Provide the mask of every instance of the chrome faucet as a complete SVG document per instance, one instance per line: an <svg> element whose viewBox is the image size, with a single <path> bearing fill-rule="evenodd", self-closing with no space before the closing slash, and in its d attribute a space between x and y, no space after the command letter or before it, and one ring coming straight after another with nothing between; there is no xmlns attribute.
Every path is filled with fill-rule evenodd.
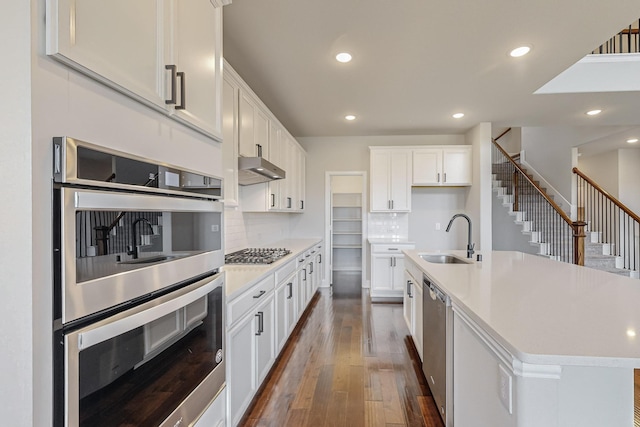
<svg viewBox="0 0 640 427"><path fill-rule="evenodd" d="M449 232L453 222L457 217L462 217L466 219L468 223L468 233L467 254L467 258L472 258L474 253L474 248L475 244L471 242L472 236L472 223L470 219L467 215L463 214L455 214L451 219L446 229L446 232Z"/></svg>
<svg viewBox="0 0 640 427"><path fill-rule="evenodd" d="M132 222L132 245L128 246L127 254L132 256L133 260L138 258L138 248L136 234L137 236L137 224L142 221L146 223L151 231L151 234L155 234L153 228L150 222L145 218L139 218ZM140 234L142 235L142 231Z"/></svg>

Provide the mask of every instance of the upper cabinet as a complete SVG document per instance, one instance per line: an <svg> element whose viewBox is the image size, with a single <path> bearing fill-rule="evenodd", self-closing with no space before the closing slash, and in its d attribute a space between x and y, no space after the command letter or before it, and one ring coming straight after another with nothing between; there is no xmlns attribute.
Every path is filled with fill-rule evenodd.
<svg viewBox="0 0 640 427"><path fill-rule="evenodd" d="M225 73L223 81L222 129L223 130L222 157L224 176L223 194L225 206L238 206L238 201L238 146L239 137L238 126L239 121L238 114L239 84L229 73Z"/></svg>
<svg viewBox="0 0 640 427"><path fill-rule="evenodd" d="M411 151L403 148L395 149L370 147L371 199L371 212L406 212L411 210L411 199L410 195L411 179Z"/></svg>
<svg viewBox="0 0 640 427"><path fill-rule="evenodd" d="M262 157L270 161L269 148L269 140L270 122L267 114L258 104L246 90L240 90L239 113L239 154L244 157Z"/></svg>
<svg viewBox="0 0 640 427"><path fill-rule="evenodd" d="M468 186L472 185L472 150L471 146L445 146L441 147L426 147L413 150L413 159L412 186Z"/></svg>
<svg viewBox="0 0 640 427"><path fill-rule="evenodd" d="M47 2L47 54L105 84L164 113L198 131L217 140L222 140L221 108L222 101L222 8L213 6L211 0L192 0L188 2L173 0L138 0L133 8L128 0L113 0L106 2L88 2L72 0L52 0Z"/></svg>
<svg viewBox="0 0 640 427"><path fill-rule="evenodd" d="M237 137L236 155L247 157L261 156L285 171L285 178L262 183L240 186L238 190L239 206L243 212L303 212L306 206L304 201L305 187L305 171L306 153L298 143L228 63L224 62L225 101L223 120L225 127L225 139L222 152L227 147L227 139ZM225 155L223 163L225 171L235 170L237 175L238 159ZM227 193L232 194L227 186L237 186L237 179L233 182L225 181L225 202ZM235 127L228 129L226 125Z"/></svg>

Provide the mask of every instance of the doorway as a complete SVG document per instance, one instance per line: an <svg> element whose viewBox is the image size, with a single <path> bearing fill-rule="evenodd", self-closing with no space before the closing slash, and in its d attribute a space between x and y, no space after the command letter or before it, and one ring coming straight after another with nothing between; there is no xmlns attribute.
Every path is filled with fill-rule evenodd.
<svg viewBox="0 0 640 427"><path fill-rule="evenodd" d="M326 172L326 179L326 235L326 240L330 249L327 275L330 279L330 284L334 297L361 297L365 267L365 260L364 253L366 233L366 219L365 210L367 205L366 194L366 172L357 171L355 172Z"/></svg>

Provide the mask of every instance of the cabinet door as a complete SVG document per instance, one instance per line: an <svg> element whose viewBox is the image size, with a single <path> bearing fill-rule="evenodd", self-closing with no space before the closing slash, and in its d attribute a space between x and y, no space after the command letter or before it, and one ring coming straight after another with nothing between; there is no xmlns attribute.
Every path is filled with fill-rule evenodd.
<svg viewBox="0 0 640 427"><path fill-rule="evenodd" d="M411 332L416 348L421 360L423 357L423 314L423 291L422 284L417 281L412 281L413 298L412 299L412 325Z"/></svg>
<svg viewBox="0 0 640 427"><path fill-rule="evenodd" d="M390 189L391 211L409 211L411 199L410 189L411 185L411 152L407 150L392 152L390 158L390 165L391 169L390 176Z"/></svg>
<svg viewBox="0 0 640 427"><path fill-rule="evenodd" d="M258 155L270 161L269 140L270 121L265 113L257 105L254 110L254 140L258 147Z"/></svg>
<svg viewBox="0 0 640 427"><path fill-rule="evenodd" d="M418 149L413 151L412 185L439 185L442 179L442 149Z"/></svg>
<svg viewBox="0 0 640 427"><path fill-rule="evenodd" d="M184 73L176 82L178 97L177 104L173 111L176 119L218 140L222 139L221 111L222 79L222 8L213 6L210 0L191 0L187 1L174 1L173 61L179 72Z"/></svg>
<svg viewBox="0 0 640 427"><path fill-rule="evenodd" d="M404 256L400 255L394 255L392 263L393 263L392 274L393 290L404 291L404 270L405 272L404 263Z"/></svg>
<svg viewBox="0 0 640 427"><path fill-rule="evenodd" d="M391 173L390 164L390 154L386 151L371 150L370 155L370 168L371 178L370 183L371 207L370 211L388 211L391 209L390 200L390 186L389 181Z"/></svg>
<svg viewBox="0 0 640 427"><path fill-rule="evenodd" d="M306 207L306 168L306 157L305 152L296 144L296 149L298 166L297 168L298 172L298 176L296 181L297 191L297 206L299 211L304 211Z"/></svg>
<svg viewBox="0 0 640 427"><path fill-rule="evenodd" d="M224 200L225 206L238 206L238 178L237 174L238 166L238 109L238 97L239 89L234 83L224 78L223 87L223 138L222 149L224 177Z"/></svg>
<svg viewBox="0 0 640 427"><path fill-rule="evenodd" d="M254 326L256 323L253 316L248 316L230 330L229 330L227 339L228 343L227 347L227 351L233 351L233 354L227 354L226 358L227 370L227 385L230 413L231 425L237 425L245 410L252 398L256 390L255 373L255 334L257 330Z"/></svg>
<svg viewBox="0 0 640 427"><path fill-rule="evenodd" d="M371 284L372 294L376 291L388 291L393 290L393 278L392 274L393 266L393 256L387 255L372 255L371 274Z"/></svg>
<svg viewBox="0 0 640 427"><path fill-rule="evenodd" d="M154 0L137 0L134 7L130 0L92 1L52 0L46 2L47 40L46 52L64 63L149 105L165 110L164 86L165 76L165 35L169 34L169 11L166 2Z"/></svg>
<svg viewBox="0 0 640 427"><path fill-rule="evenodd" d="M258 155L254 134L254 114L256 107L253 101L241 90L240 92L239 107L239 155L246 157L254 157Z"/></svg>
<svg viewBox="0 0 640 427"><path fill-rule="evenodd" d="M276 353L279 353L288 337L288 303L287 299L290 291L287 283L283 283L276 289L275 298L275 329Z"/></svg>
<svg viewBox="0 0 640 427"><path fill-rule="evenodd" d="M287 321L287 336L291 334L297 322L298 316L298 295L299 291L297 279L297 275L293 274L287 281L286 287L288 288L286 298L286 307L287 313L286 317Z"/></svg>
<svg viewBox="0 0 640 427"><path fill-rule="evenodd" d="M269 161L279 167L284 169L286 174L287 170L283 166L282 157L283 153L281 141L281 136L282 130L276 123L270 122L268 153ZM284 183L282 179L268 182L269 194L269 210L277 210L281 209L282 195L281 193L284 187Z"/></svg>
<svg viewBox="0 0 640 427"><path fill-rule="evenodd" d="M405 270L404 275L404 286L405 288L403 294L403 315L408 328L411 334L412 332L412 321L413 317L412 313L413 309L413 283L409 274Z"/></svg>
<svg viewBox="0 0 640 427"><path fill-rule="evenodd" d="M472 152L471 147L461 147L459 148L447 148L443 150L443 184L448 185L472 185Z"/></svg>
<svg viewBox="0 0 640 427"><path fill-rule="evenodd" d="M305 310L307 306L307 282L308 276L306 266L298 272L298 286L300 294L299 295L299 315L301 315Z"/></svg>
<svg viewBox="0 0 640 427"><path fill-rule="evenodd" d="M255 353L256 379L256 384L261 384L268 373L275 359L275 323L274 298L272 294L263 304L256 309L256 315L254 322L256 328L255 339L256 344Z"/></svg>

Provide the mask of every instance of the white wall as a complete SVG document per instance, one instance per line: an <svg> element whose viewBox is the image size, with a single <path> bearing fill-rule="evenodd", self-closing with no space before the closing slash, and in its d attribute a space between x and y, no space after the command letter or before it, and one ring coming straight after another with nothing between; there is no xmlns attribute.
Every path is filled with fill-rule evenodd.
<svg viewBox="0 0 640 427"><path fill-rule="evenodd" d="M34 406L34 393L44 393L38 387L46 387L46 373L44 382L38 380L43 370L33 362L39 360L38 355L34 355L34 348L48 351L49 345L38 345L38 335L33 328L39 307L33 307L32 268L33 258L32 216L36 211L31 201L32 170L31 117L30 68L31 18L29 1L18 2L4 2L0 16L0 45L2 49L4 65L0 72L0 88L4 101L0 105L0 142L2 149L0 160L0 179L3 183L2 198L3 209L0 213L0 297L0 309L3 319L0 329L0 342L2 346L0 353L1 378L0 383L0 398L3 408L3 424L15 426L31 426L42 420L36 413L40 408Z"/></svg>
<svg viewBox="0 0 640 427"><path fill-rule="evenodd" d="M618 198L619 174L619 166L618 161L619 155L617 150L590 156L581 155L578 159L578 167L583 173L596 182L614 197Z"/></svg>
<svg viewBox="0 0 640 427"><path fill-rule="evenodd" d="M469 189L465 187L449 188L417 187L411 190L412 202L412 211L408 216L409 220L408 227L409 231L408 238L416 243L416 249L429 249L433 250L444 249L465 249L467 242L467 222L463 219L457 219L448 234L445 230L452 216L456 213L464 213L466 209L466 201Z"/></svg>
<svg viewBox="0 0 640 427"><path fill-rule="evenodd" d="M492 194L491 133L491 123L480 123L465 134L466 143L472 145L473 159L473 185L469 189L465 206L465 210L474 223L473 240L476 246L476 250L492 250L492 204L491 200Z"/></svg>
<svg viewBox="0 0 640 427"><path fill-rule="evenodd" d="M640 215L640 190L638 186L640 182L640 149L618 149L619 159L619 181L618 186L619 192L618 199L635 213Z"/></svg>

